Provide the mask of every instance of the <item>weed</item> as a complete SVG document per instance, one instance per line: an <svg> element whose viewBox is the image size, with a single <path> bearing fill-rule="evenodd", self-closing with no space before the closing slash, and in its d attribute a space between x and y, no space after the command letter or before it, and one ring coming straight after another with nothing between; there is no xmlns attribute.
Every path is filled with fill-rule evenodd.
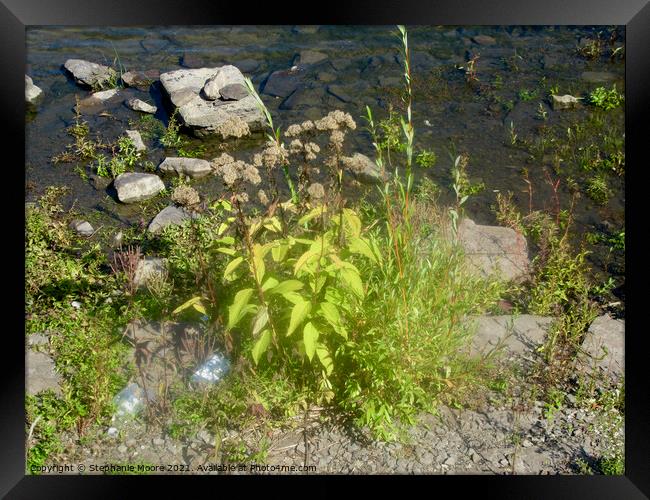
<svg viewBox="0 0 650 500"><path fill-rule="evenodd" d="M520 100L524 102L536 99L538 96L538 89L531 90L525 89L521 89L518 94Z"/></svg>
<svg viewBox="0 0 650 500"><path fill-rule="evenodd" d="M428 168L434 166L437 160L437 156L434 151L430 150L424 150L417 154L415 160L418 165L424 168Z"/></svg>
<svg viewBox="0 0 650 500"><path fill-rule="evenodd" d="M609 188L607 181L603 175L597 175L590 178L587 182L586 194L598 205L605 205L611 196L611 191Z"/></svg>
<svg viewBox="0 0 650 500"><path fill-rule="evenodd" d="M588 102L595 106L603 109L607 111L615 108L621 105L624 100L623 94L618 92L614 84L610 90L603 87L598 87L589 94Z"/></svg>

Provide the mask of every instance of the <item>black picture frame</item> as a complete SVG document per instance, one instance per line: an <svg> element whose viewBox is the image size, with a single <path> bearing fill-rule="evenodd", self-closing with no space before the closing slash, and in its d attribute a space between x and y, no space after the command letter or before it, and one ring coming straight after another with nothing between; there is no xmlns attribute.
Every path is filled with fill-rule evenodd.
<svg viewBox="0 0 650 500"><path fill-rule="evenodd" d="M629 334L626 340L626 476L431 476L415 478L383 476L357 478L368 495L370 489L384 490L396 481L433 481L434 485L418 484L432 495L440 494L439 484L463 494L468 487L476 488L482 496L505 498L648 498L650 494L650 453L648 397L644 372L645 345L640 293L646 283L637 262L643 262L643 208L638 200L643 199L643 171L647 139L643 128L650 110L650 5L644 0L548 0L541 2L510 0L483 2L476 0L448 0L425 3L421 0L345 2L327 2L311 13L303 6L278 5L271 2L248 2L243 5L214 1L196 0L185 2L169 0L147 0L136 3L123 0L104 1L94 0L3 0L0 4L0 46L4 71L0 81L3 120L5 124L3 158L11 152L16 158L6 160L2 201L5 208L5 244L7 259L1 269L7 280L4 297L4 353L1 364L0 495L10 498L121 498L137 494L132 481L124 477L24 476L24 336L20 330L24 326L23 301L24 274L17 262L24 258L19 242L24 236L24 221L19 190L10 188L19 185L24 157L25 128L24 79L26 55L25 32L27 26L58 25L90 25L328 24L539 25L626 25L626 190L631 190L626 202L627 236L627 266L632 272L627 276L626 319ZM282 478L297 482L290 490L307 496L328 495L337 486L349 486L351 478L338 476ZM269 480L278 485L279 478L240 477L208 483L193 476L216 494L225 494L224 484L250 495L252 486L268 494ZM147 489L156 482L166 488L181 477L147 477Z"/></svg>

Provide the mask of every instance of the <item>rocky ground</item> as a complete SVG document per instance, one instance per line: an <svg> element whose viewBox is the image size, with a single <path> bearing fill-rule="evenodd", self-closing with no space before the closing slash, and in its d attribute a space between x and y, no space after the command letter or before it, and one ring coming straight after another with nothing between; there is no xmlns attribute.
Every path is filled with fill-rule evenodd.
<svg viewBox="0 0 650 500"><path fill-rule="evenodd" d="M591 398L571 390L554 404L541 401L534 385L528 381L528 367L535 366L535 350L552 318L525 316L498 316L478 318L479 327L472 346L475 352L490 350L494 344L504 345L503 367L508 376L505 386L479 395L469 408L458 409L441 405L435 414L422 414L415 425L407 429L400 442L373 441L323 417L318 409L311 411L306 421L302 416L283 429L272 429L261 420L256 425L241 433L226 431L217 439L205 429L188 439L176 439L164 433L158 425L147 426L141 421L133 420L119 426L119 432L114 434L101 430L100 434L86 438L91 445L80 444L77 436L72 434L64 438L66 463L84 464L86 473L105 473L95 467L102 465L146 464L149 473L213 474L286 473L347 474L569 474L584 473L596 464L598 458L622 447L624 437L623 416L618 410L599 401L597 395L616 390L603 384L608 378L598 377L599 387ZM620 339L625 323L604 316L596 320L585 342L591 346L594 333L602 340L611 334ZM611 352L597 363L608 368L601 373L615 376L619 359ZM576 374L586 360L579 358L576 365ZM517 372L507 368L512 361L519 367Z"/></svg>

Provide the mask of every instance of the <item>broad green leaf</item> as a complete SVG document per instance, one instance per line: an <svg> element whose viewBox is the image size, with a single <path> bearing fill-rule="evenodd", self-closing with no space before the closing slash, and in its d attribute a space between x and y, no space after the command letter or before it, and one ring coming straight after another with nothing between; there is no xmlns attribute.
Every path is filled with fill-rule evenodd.
<svg viewBox="0 0 650 500"><path fill-rule="evenodd" d="M322 302L320 305L320 315L325 318L328 323L332 326L337 333L347 340L348 338L347 331L343 325L341 320L339 311L337 307L333 304L329 302Z"/></svg>
<svg viewBox="0 0 650 500"><path fill-rule="evenodd" d="M311 250L308 250L299 257L294 267L294 275L297 275L298 271L309 261L317 258L320 254Z"/></svg>
<svg viewBox="0 0 650 500"><path fill-rule="evenodd" d="M273 289L279 284L278 280L272 277L268 277L262 286L262 291L265 292Z"/></svg>
<svg viewBox="0 0 650 500"><path fill-rule="evenodd" d="M364 292L363 285L359 273L348 268L341 269L339 274L341 278L352 290L359 298L363 298Z"/></svg>
<svg viewBox="0 0 650 500"><path fill-rule="evenodd" d="M226 244L231 245L235 243L235 238L231 236L226 236L226 237L215 240L215 243Z"/></svg>
<svg viewBox="0 0 650 500"><path fill-rule="evenodd" d="M321 275L314 279L309 281L310 287L315 294L318 294L327 281L327 276L322 274Z"/></svg>
<svg viewBox="0 0 650 500"><path fill-rule="evenodd" d="M293 291L291 292L286 292L281 295L289 302L295 305L305 301L304 300L303 298L299 293Z"/></svg>
<svg viewBox="0 0 650 500"><path fill-rule="evenodd" d="M316 353L328 376L332 374L333 368L333 361L327 348L322 344L318 344L316 348Z"/></svg>
<svg viewBox="0 0 650 500"><path fill-rule="evenodd" d="M318 331L311 321L305 324L303 331L303 340L305 347L305 351L310 361L312 360L314 355L316 351L316 345L319 335Z"/></svg>
<svg viewBox="0 0 650 500"><path fill-rule="evenodd" d="M205 308L202 304L201 302L197 302L191 305L197 311L202 314L207 316L207 312Z"/></svg>
<svg viewBox="0 0 650 500"><path fill-rule="evenodd" d="M265 327L268 322L269 318L268 312L268 308L264 306L261 306L258 311L253 321L252 326L252 334L254 337Z"/></svg>
<svg viewBox="0 0 650 500"><path fill-rule="evenodd" d="M190 299L175 309L171 314L175 315L199 302L204 298L200 296L197 296Z"/></svg>
<svg viewBox="0 0 650 500"><path fill-rule="evenodd" d="M296 291L301 289L305 286L301 281L297 280L293 280L289 279L291 280L286 280L280 283L272 289L269 293L272 294L284 294L288 292Z"/></svg>
<svg viewBox="0 0 650 500"><path fill-rule="evenodd" d="M261 283L265 273L265 264L263 258L259 255L254 255L253 258L255 276L257 283Z"/></svg>
<svg viewBox="0 0 650 500"><path fill-rule="evenodd" d="M311 220L315 218L320 216L327 211L326 205L322 205L312 209L309 213L299 219L298 225L302 226Z"/></svg>
<svg viewBox="0 0 650 500"><path fill-rule="evenodd" d="M272 248L272 257L275 262L282 262L285 258L290 247L289 243L280 243L280 244Z"/></svg>
<svg viewBox="0 0 650 500"><path fill-rule="evenodd" d="M235 249L230 248L226 247L219 247L221 248L216 248L215 251L219 252L232 256L236 254L237 253Z"/></svg>
<svg viewBox="0 0 650 500"><path fill-rule="evenodd" d="M224 271L224 278L228 280L230 276L237 268L242 262L243 261L243 257L241 256L236 258L227 265L225 270Z"/></svg>
<svg viewBox="0 0 650 500"><path fill-rule="evenodd" d="M225 223L221 223L218 229L217 234L219 236L220 236L228 229L229 225L229 224Z"/></svg>
<svg viewBox="0 0 650 500"><path fill-rule="evenodd" d="M350 236L359 237L361 232L361 221L354 211L346 207L343 211L343 220L347 230L347 234Z"/></svg>
<svg viewBox="0 0 650 500"><path fill-rule="evenodd" d="M309 313L311 309L311 302L302 300L304 301L295 304L292 310L291 315L289 327L287 332L287 336L290 336L293 332L299 326Z"/></svg>
<svg viewBox="0 0 650 500"><path fill-rule="evenodd" d="M352 237L348 239L348 248L350 252L363 255L369 258L372 262L377 263L377 258L374 253L368 241L363 238L359 237Z"/></svg>
<svg viewBox="0 0 650 500"><path fill-rule="evenodd" d="M232 328L242 319L244 306L246 306L252 295L254 289L250 288L248 289L244 289L239 291L235 296L233 303L229 308L229 314L228 329Z"/></svg>
<svg viewBox="0 0 650 500"><path fill-rule="evenodd" d="M269 217L271 218L267 218L264 222L264 227L269 230L273 232L279 233L282 231L282 227L280 222L277 217Z"/></svg>
<svg viewBox="0 0 650 500"><path fill-rule="evenodd" d="M271 333L268 329L264 330L255 344L252 350L252 356L255 363L257 365L259 361L261 355L267 350L270 343L271 337Z"/></svg>
<svg viewBox="0 0 650 500"><path fill-rule="evenodd" d="M338 309L335 305L328 302L322 302L320 305L320 311L325 319L333 326L339 325L341 321L340 316Z"/></svg>

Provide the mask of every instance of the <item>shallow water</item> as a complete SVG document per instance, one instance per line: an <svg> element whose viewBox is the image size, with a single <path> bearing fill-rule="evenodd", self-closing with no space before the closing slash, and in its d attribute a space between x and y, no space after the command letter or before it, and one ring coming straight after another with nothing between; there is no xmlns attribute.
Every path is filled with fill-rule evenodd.
<svg viewBox="0 0 650 500"><path fill-rule="evenodd" d="M351 113L359 126L348 142L349 151L360 151L372 156L371 136L363 129L366 104L372 108L376 117L385 117L390 103L397 103L403 85L400 46L394 26L342 26L296 27L288 26L200 27L171 27L29 28L27 32L28 73L46 96L28 116L26 130L26 200L33 200L49 185L69 185L73 191L68 203L86 214L93 224L107 228L146 221L167 202L162 199L140 206L126 206L115 201L109 191L97 190L75 170L76 164L52 164L51 158L72 141L65 129L74 122L75 95L84 98L90 93L74 84L61 67L67 58L79 58L110 65L117 61L128 70L158 69L162 72L188 67L212 67L224 64L241 65L261 91L270 72L291 68L295 53L308 49L324 53L328 58L303 77L308 90L286 99L260 94L279 126L319 117L336 108ZM486 189L468 199L466 210L478 223L496 223L492 209L497 192L513 191L518 206L528 211L528 196L521 168L527 168L534 190L533 209L551 205L551 192L545 180L544 168L551 168L551 158L532 159L525 148L511 146L507 129L512 120L519 138L538 138L540 127L570 126L596 112L587 107L573 111L551 111L541 87L556 83L561 94L584 95L598 86L624 88L624 60L603 58L589 62L575 53L580 38L591 37L602 27L488 27L420 26L408 28L414 88L414 121L416 129L416 150L433 150L439 159L433 168L417 169L417 175L428 176L441 186L443 200L451 200L449 150L469 153L469 173L474 182L485 182ZM574 206L577 234L609 227L619 231L624 225L624 177L608 177L613 196L603 208L584 196ZM140 116L120 103L105 108L111 116L84 115L92 131L111 141ZM624 283L624 268L621 259L607 265L603 248L598 247L591 260L616 278L618 286ZM159 105L157 116L164 124L168 120L159 89L155 85L147 93L132 89L123 90L125 98L133 94ZM215 198L223 191L216 177L192 182L203 196ZM468 85L461 69L473 54L479 54L476 84ZM624 132L623 107L602 114L607 126ZM202 144L207 148L202 157L210 159L219 152L220 139L192 140L193 147ZM574 172L562 169L560 189L562 208L569 208L570 195L565 179ZM604 83L588 82L582 76L585 71L610 73L615 80ZM165 155L175 156L174 151L154 146L146 157L157 165ZM483 46L471 40L478 34L493 36L497 44ZM344 103L326 89L333 84L351 100ZM261 140L236 144L236 152L260 145ZM624 30L618 27L618 44L624 44ZM536 97L525 101L520 92L536 93ZM349 187L347 195L356 197L361 189ZM538 113L539 103L548 116L544 121ZM80 165L89 174L87 165Z"/></svg>

